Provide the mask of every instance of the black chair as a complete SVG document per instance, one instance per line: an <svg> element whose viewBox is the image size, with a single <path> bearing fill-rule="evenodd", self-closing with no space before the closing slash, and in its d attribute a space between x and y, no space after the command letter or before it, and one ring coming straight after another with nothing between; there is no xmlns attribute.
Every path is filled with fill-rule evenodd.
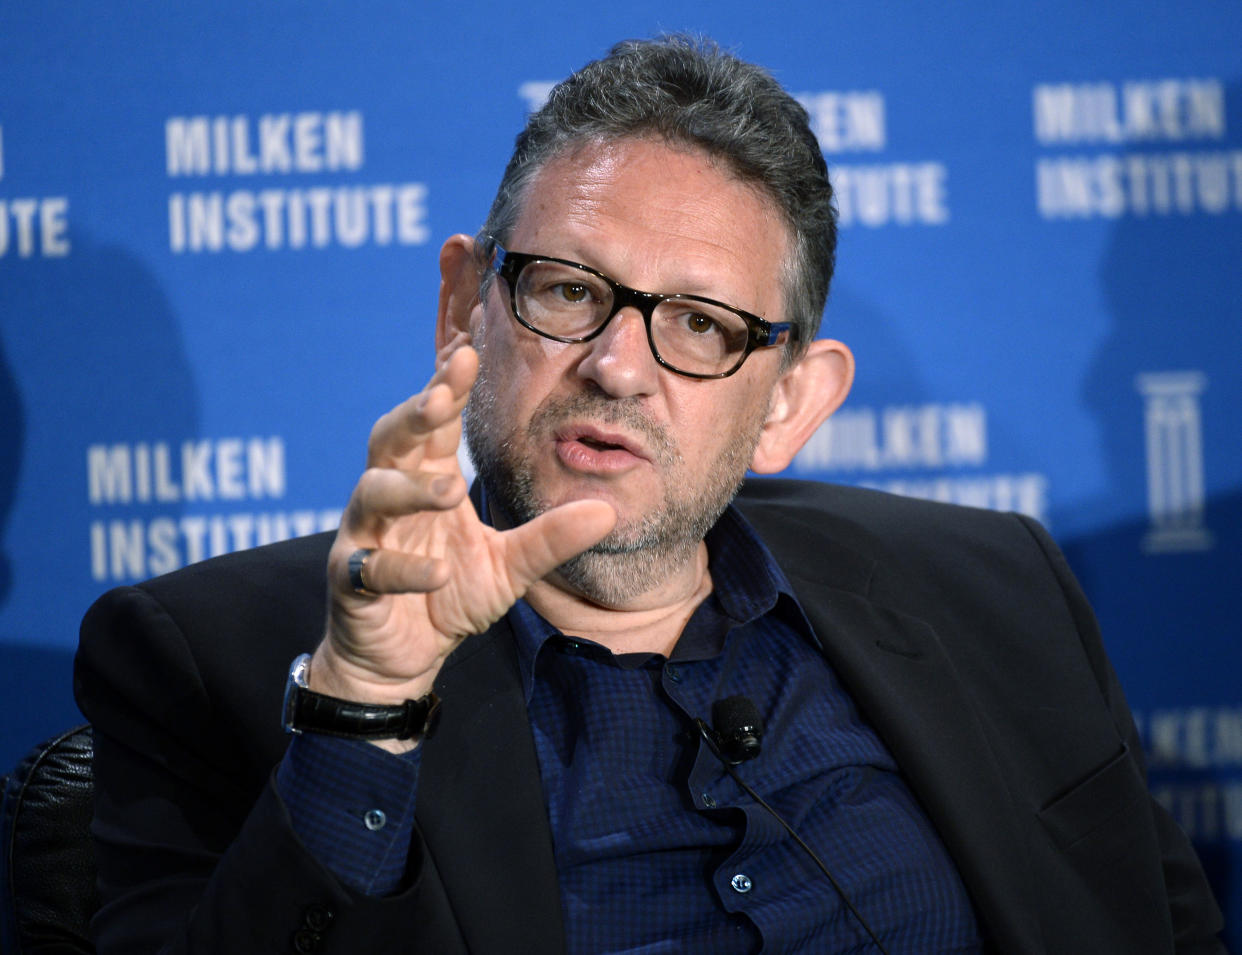
<svg viewBox="0 0 1242 955"><path fill-rule="evenodd" d="M93 736L90 726L76 727L34 748L4 781L0 815L0 955L44 955L94 952L88 937L88 921L98 905L93 852L89 829L93 808Z"/></svg>

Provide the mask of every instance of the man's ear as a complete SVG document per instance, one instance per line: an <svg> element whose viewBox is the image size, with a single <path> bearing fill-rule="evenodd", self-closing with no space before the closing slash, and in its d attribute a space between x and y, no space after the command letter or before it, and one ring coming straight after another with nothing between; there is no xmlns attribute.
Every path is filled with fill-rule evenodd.
<svg viewBox="0 0 1242 955"><path fill-rule="evenodd" d="M769 408L750 467L757 473L773 473L783 470L824 421L843 403L851 387L854 375L854 358L848 346L836 340L814 340L796 363L784 371L774 387Z"/></svg>
<svg viewBox="0 0 1242 955"><path fill-rule="evenodd" d="M460 331L473 336L473 314L478 303L480 278L474 238L464 234L456 234L447 239L441 249L439 261L441 274L435 342L438 352Z"/></svg>

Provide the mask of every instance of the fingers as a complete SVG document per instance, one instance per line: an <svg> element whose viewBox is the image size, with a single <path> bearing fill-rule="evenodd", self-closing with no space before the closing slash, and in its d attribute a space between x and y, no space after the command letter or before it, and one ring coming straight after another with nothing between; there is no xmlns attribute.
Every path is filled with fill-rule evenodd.
<svg viewBox="0 0 1242 955"><path fill-rule="evenodd" d="M457 506L467 493L465 482L460 475L425 472L412 473L390 469L372 468L365 472L356 485L343 517L331 560L333 577L343 595L355 590L347 563L349 557L361 549L372 550L362 575L365 588L373 594L428 591L444 585L447 572L444 562L436 557L383 549L385 531L392 521L426 512L443 512Z"/></svg>
<svg viewBox="0 0 1242 955"><path fill-rule="evenodd" d="M527 523L506 532L507 544L506 556L515 590L520 596L533 583L566 561L593 546L605 537L616 525L617 515L612 506L600 500L583 500L562 505L546 512Z"/></svg>
<svg viewBox="0 0 1242 955"><path fill-rule="evenodd" d="M408 460L413 454L420 459L425 456L449 458L455 455L460 436L460 416L477 375L478 357L464 334L459 334L439 352L437 369L423 389L381 417L373 427L368 447L368 467L391 467L416 463Z"/></svg>
<svg viewBox="0 0 1242 955"><path fill-rule="evenodd" d="M350 536L363 540L378 540L387 521L428 510L446 510L456 506L465 495L467 487L460 474L428 472L409 472L388 468L369 468L362 476L355 487L342 519L342 527Z"/></svg>
<svg viewBox="0 0 1242 955"><path fill-rule="evenodd" d="M399 593L426 593L444 586L448 582L449 568L445 560L431 556L411 554L396 550L369 549L361 575L361 582L369 593L359 596L370 597Z"/></svg>

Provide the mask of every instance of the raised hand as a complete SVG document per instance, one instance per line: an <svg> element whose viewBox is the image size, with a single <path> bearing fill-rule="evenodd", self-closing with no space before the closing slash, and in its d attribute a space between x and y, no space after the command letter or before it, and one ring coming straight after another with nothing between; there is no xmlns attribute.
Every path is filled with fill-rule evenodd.
<svg viewBox="0 0 1242 955"><path fill-rule="evenodd" d="M481 523L473 507L455 455L461 438L461 414L478 370L478 356L461 333L439 353L437 370L424 389L381 417L371 432L367 468L353 491L328 560L328 629L311 662L310 683L319 692L361 702L393 703L426 694L445 658L466 636L481 632L502 616L528 587L560 564L598 542L611 530L617 517L611 506L601 501L580 501L562 505L512 530L498 531ZM366 589L374 595L356 594L350 582L348 558L361 547L373 550L364 567Z"/></svg>

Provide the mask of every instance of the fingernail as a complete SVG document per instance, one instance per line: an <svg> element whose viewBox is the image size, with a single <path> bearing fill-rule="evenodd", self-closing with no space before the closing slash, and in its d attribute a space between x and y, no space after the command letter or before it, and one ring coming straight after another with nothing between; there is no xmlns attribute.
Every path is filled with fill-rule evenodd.
<svg viewBox="0 0 1242 955"><path fill-rule="evenodd" d="M451 487L453 482L450 476L445 475L434 479L431 486L433 493L437 495L442 495L448 492Z"/></svg>

